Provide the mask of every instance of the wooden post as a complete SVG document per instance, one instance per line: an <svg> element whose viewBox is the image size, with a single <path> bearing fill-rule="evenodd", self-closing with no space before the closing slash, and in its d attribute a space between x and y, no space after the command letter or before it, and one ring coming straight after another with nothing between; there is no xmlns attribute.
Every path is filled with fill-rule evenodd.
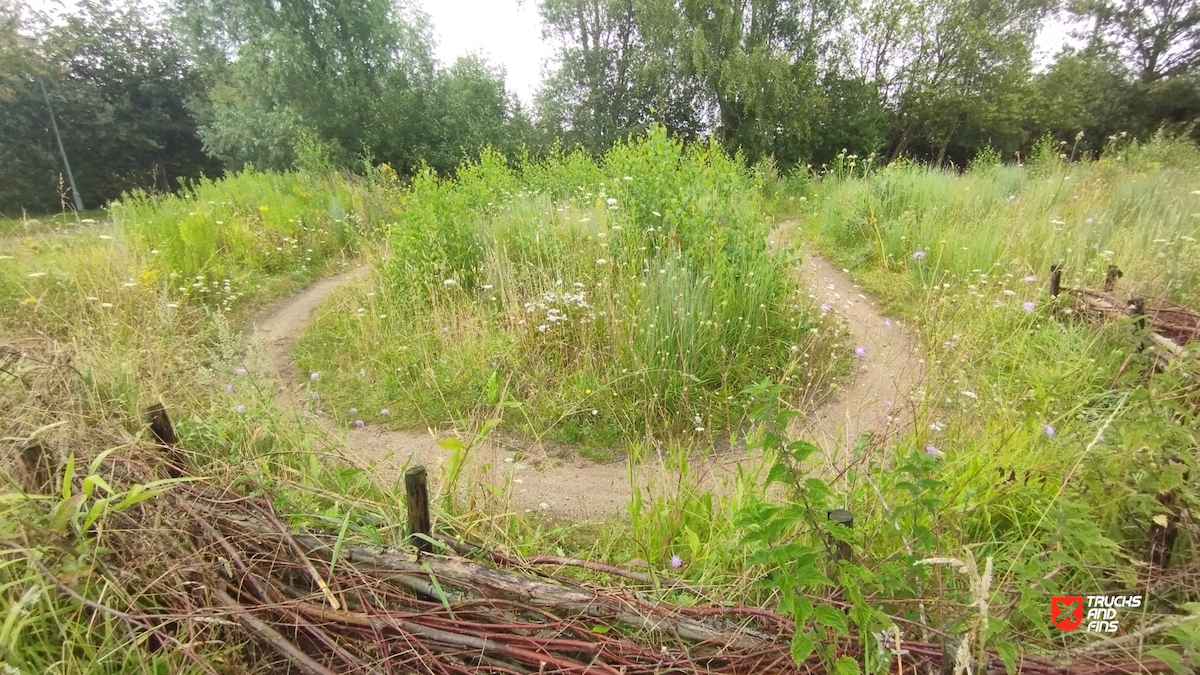
<svg viewBox="0 0 1200 675"><path fill-rule="evenodd" d="M1110 293L1114 290L1116 279L1122 277L1123 273L1117 266L1110 264L1108 267L1104 284L1104 291Z"/></svg>
<svg viewBox="0 0 1200 675"><path fill-rule="evenodd" d="M1137 326L1140 331L1146 327L1144 298L1133 298L1129 300L1128 305L1131 315L1137 318Z"/></svg>
<svg viewBox="0 0 1200 675"><path fill-rule="evenodd" d="M1057 298L1060 292L1060 287L1062 268L1061 262L1051 265L1050 286L1050 294L1052 299Z"/></svg>
<svg viewBox="0 0 1200 675"><path fill-rule="evenodd" d="M405 474L405 480L410 541L419 551L428 553L433 551L432 542L427 538L431 536L431 525L428 496L426 470L424 466L418 465L407 470Z"/></svg>
<svg viewBox="0 0 1200 675"><path fill-rule="evenodd" d="M29 493L46 494L51 492L51 481L50 458L47 449L39 440L31 439L24 444L21 449L21 456L27 472L26 481L26 488Z"/></svg>
<svg viewBox="0 0 1200 675"><path fill-rule="evenodd" d="M1153 568L1166 569L1170 565L1171 552L1178 535L1179 503L1179 495L1176 489L1157 495L1157 500L1164 511L1167 521L1165 526L1151 520L1147 535L1145 559ZM1182 477L1183 483L1187 484L1189 473L1185 471ZM1171 463L1179 463L1179 457L1171 457Z"/></svg>
<svg viewBox="0 0 1200 675"><path fill-rule="evenodd" d="M184 462L178 448L178 439L164 405L160 402L152 405L146 409L145 415L150 431L161 447L166 450L167 470L168 475L172 477L179 477L184 475Z"/></svg>
<svg viewBox="0 0 1200 675"><path fill-rule="evenodd" d="M843 509L836 509L827 512L827 519L833 523L843 526L849 529L853 529L853 516L851 512ZM853 553L849 542L835 540L833 543L835 562L840 560L851 561Z"/></svg>

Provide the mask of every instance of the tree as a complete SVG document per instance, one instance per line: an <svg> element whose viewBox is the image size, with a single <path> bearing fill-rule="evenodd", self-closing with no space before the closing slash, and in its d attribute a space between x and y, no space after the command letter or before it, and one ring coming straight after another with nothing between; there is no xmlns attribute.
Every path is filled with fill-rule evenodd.
<svg viewBox="0 0 1200 675"><path fill-rule="evenodd" d="M0 115L0 147L12 149L14 155L3 160L4 184L21 186L0 196L0 209L53 209L60 206L59 164L40 85L44 85L59 122L62 141L71 160L79 190L88 206L98 206L130 189L172 190L180 180L219 172L219 166L204 156L194 122L183 101L202 86L165 27L137 4L113 5L92 0L85 0L59 25L36 24L28 26L31 37L9 31L0 71L16 72L6 77L9 94ZM13 44L21 45L18 58L10 58Z"/></svg>
<svg viewBox="0 0 1200 675"><path fill-rule="evenodd" d="M1147 84L1171 77L1189 75L1200 65L1200 3L1195 0L1077 0L1071 4L1071 12L1092 23L1091 40L1093 47L1109 43L1115 45L1133 64L1140 82Z"/></svg>

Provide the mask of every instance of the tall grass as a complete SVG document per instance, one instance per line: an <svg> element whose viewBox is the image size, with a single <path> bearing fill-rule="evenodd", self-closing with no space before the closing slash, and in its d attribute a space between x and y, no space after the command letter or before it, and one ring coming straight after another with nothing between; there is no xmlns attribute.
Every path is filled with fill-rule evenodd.
<svg viewBox="0 0 1200 675"><path fill-rule="evenodd" d="M742 388L763 378L788 378L794 395L829 376L828 368L804 367L805 355L822 355L832 344L831 335L799 290L785 260L766 251L767 228L759 218L759 192L749 172L713 147L684 148L659 129L640 141L617 145L596 165L575 154L514 170L489 152L448 180L420 173L404 196L402 213L391 229L389 256L378 263L374 295L358 297L358 307L344 304L321 316L298 350L304 367L334 375L321 381L340 408L389 409L402 424L430 424L469 418L477 407L493 405L501 388L521 407L510 409L510 422L525 433L602 445L646 435L693 435L738 425L744 416ZM369 374L371 391L361 388L360 370Z"/></svg>

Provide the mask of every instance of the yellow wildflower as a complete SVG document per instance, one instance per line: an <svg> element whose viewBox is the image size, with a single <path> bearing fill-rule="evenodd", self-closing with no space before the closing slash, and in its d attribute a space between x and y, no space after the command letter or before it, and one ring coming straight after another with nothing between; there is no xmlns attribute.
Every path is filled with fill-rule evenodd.
<svg viewBox="0 0 1200 675"><path fill-rule="evenodd" d="M260 212L266 213L268 210L268 206L265 205L261 205L257 208L259 208Z"/></svg>

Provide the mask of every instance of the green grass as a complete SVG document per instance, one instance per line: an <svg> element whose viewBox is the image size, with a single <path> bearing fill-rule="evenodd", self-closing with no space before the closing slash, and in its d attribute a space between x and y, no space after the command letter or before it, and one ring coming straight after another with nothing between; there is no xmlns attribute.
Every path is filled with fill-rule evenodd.
<svg viewBox="0 0 1200 675"><path fill-rule="evenodd" d="M403 197L403 209L390 230L390 255L375 262L375 285L328 304L296 350L303 370L321 373L320 394L340 410L391 410L393 423L424 428L488 415L503 395L509 406L504 421L524 435L595 447L648 438L707 438L711 432L738 428L746 416L743 388L764 378L786 381L793 401L827 385L833 373L824 356L837 347L783 258L766 251L767 228L760 216L760 193L749 173L714 148L684 149L659 131L644 140L616 147L596 166L573 155L514 171L493 155L460 170L454 180L419 175ZM583 185L561 184L562 175L578 175Z"/></svg>
<svg viewBox="0 0 1200 675"><path fill-rule="evenodd" d="M32 237L59 233L93 225L101 225L109 222L109 215L106 209L95 209L81 212L74 211L32 216L25 214L18 216L0 217L0 237L13 238Z"/></svg>

